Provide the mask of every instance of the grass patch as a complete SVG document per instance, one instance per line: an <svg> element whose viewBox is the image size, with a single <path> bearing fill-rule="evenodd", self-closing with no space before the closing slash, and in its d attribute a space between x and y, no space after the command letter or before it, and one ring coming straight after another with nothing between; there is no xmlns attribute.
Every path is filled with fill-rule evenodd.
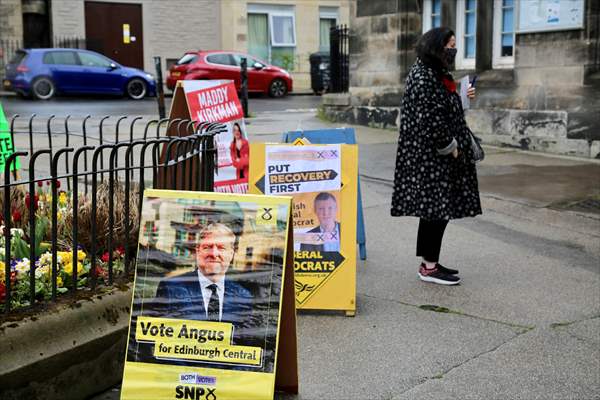
<svg viewBox="0 0 600 400"><path fill-rule="evenodd" d="M320 120L324 122L336 122L326 114L325 109L323 105L322 104L319 108L318 106L316 117Z"/></svg>

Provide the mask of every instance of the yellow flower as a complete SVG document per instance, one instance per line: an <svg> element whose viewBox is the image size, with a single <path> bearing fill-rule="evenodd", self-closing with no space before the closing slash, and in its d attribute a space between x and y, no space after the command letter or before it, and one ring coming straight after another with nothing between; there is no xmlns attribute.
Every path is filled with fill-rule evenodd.
<svg viewBox="0 0 600 400"><path fill-rule="evenodd" d="M59 197L58 201L61 206L65 206L67 202L67 196L66 192L61 192L59 196Z"/></svg>
<svg viewBox="0 0 600 400"><path fill-rule="evenodd" d="M73 261L73 252L71 251L60 251L62 252L57 252L57 256L61 259L57 262L65 264L74 262ZM77 253L77 260L79 261L83 261L87 257L86 253L82 250L78 250Z"/></svg>
<svg viewBox="0 0 600 400"><path fill-rule="evenodd" d="M0 261L0 283L4 283L5 281L5 266L4 262Z"/></svg>
<svg viewBox="0 0 600 400"><path fill-rule="evenodd" d="M59 287L63 287L63 282L62 277L58 276L57 279L57 286Z"/></svg>
<svg viewBox="0 0 600 400"><path fill-rule="evenodd" d="M64 267L64 270L67 274L72 275L73 271L73 264L72 262L68 262ZM78 262L77 265L77 272L79 276L83 271L83 264Z"/></svg>

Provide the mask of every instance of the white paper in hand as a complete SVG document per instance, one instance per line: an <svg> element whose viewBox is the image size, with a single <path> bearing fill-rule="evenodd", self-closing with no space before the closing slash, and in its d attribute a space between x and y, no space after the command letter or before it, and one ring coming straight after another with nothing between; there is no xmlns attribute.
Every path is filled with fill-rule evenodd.
<svg viewBox="0 0 600 400"><path fill-rule="evenodd" d="M467 96L467 91L469 87L470 83L469 75L467 75L460 80L460 95L462 103L463 109L466 110L470 108L470 100Z"/></svg>

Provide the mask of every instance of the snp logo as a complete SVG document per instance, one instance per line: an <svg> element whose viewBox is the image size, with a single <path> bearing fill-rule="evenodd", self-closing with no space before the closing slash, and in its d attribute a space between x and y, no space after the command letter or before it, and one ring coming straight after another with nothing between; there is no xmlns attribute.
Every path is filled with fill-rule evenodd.
<svg viewBox="0 0 600 400"><path fill-rule="evenodd" d="M272 206L262 206L257 209L256 219L256 223L265 225L266 224L277 224L277 208Z"/></svg>
<svg viewBox="0 0 600 400"><path fill-rule="evenodd" d="M217 400L216 392L216 388L211 388L195 386L188 386L178 385L175 390L175 398L178 399L204 400Z"/></svg>

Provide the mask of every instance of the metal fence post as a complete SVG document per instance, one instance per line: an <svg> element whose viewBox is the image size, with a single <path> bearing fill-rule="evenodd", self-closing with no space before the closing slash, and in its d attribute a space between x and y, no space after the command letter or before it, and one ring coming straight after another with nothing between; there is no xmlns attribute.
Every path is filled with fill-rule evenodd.
<svg viewBox="0 0 600 400"><path fill-rule="evenodd" d="M248 86L247 63L247 58L244 56L241 60L241 103L243 110L245 119L249 117L248 102Z"/></svg>
<svg viewBox="0 0 600 400"><path fill-rule="evenodd" d="M156 56L152 58L154 58L154 62L156 73L157 100L158 103L159 117L161 119L165 118L165 105L163 85L163 80L161 62L161 56Z"/></svg>

